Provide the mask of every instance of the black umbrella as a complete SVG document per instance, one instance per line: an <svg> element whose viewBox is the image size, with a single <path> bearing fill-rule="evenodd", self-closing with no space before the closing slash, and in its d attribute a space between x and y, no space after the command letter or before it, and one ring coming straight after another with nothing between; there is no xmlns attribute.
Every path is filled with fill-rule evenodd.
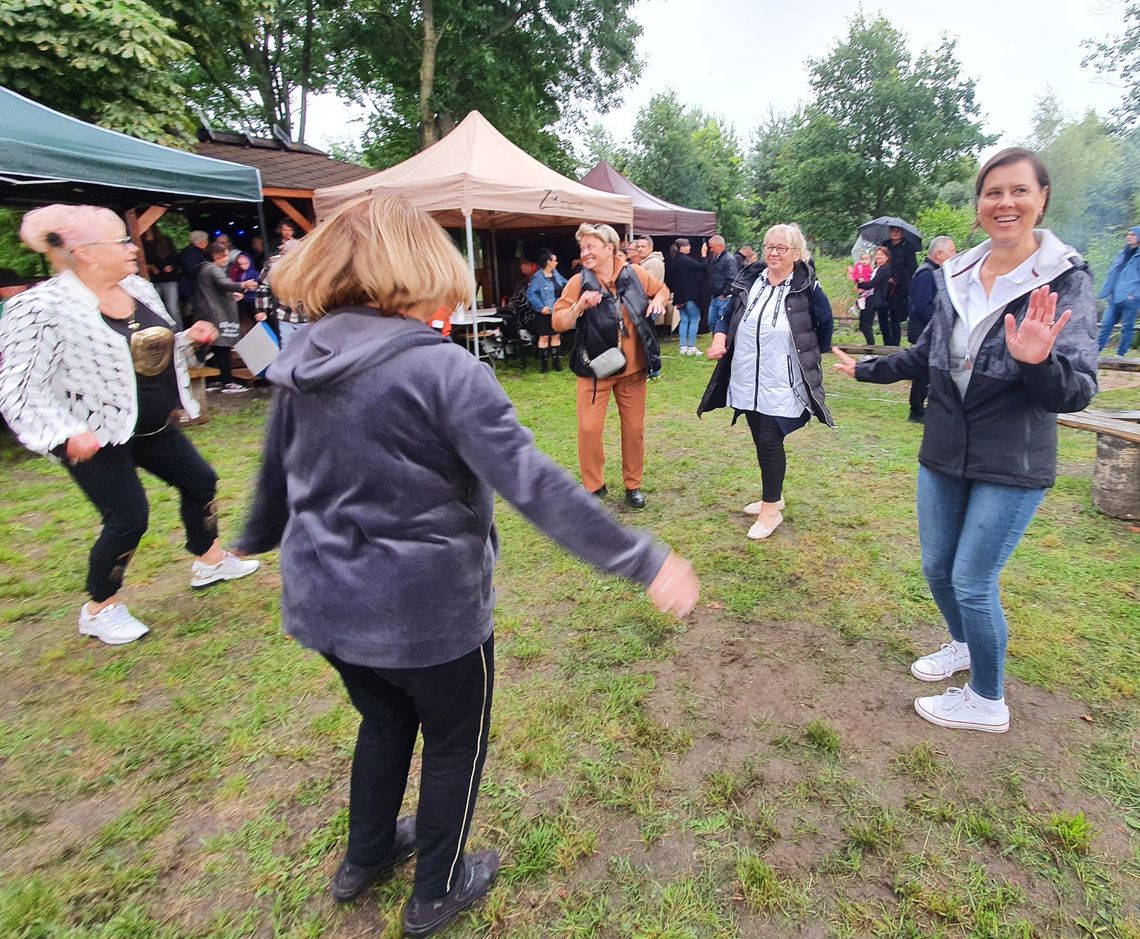
<svg viewBox="0 0 1140 939"><path fill-rule="evenodd" d="M916 228L902 219L895 217L880 217L859 225L858 233L861 237L876 244L881 244L889 239L889 229L893 227L900 228L903 232L904 241L916 251L922 250L922 236Z"/></svg>

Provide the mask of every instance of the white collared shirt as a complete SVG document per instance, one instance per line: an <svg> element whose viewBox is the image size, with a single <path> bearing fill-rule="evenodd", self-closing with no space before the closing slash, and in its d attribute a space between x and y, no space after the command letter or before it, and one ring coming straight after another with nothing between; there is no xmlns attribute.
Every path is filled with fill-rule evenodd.
<svg viewBox="0 0 1140 939"><path fill-rule="evenodd" d="M1040 252L1040 247L1020 265L1006 274L996 277L988 297L982 282L981 271L989 256L988 252L969 272L964 308L962 312L968 335L984 320L996 311L1005 307L1008 303L1024 294L1024 284L1034 277Z"/></svg>

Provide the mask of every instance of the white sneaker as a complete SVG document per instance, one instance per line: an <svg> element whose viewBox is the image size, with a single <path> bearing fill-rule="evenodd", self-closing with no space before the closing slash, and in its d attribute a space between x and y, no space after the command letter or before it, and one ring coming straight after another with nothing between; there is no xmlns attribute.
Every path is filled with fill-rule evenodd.
<svg viewBox="0 0 1140 939"><path fill-rule="evenodd" d="M231 382L222 387L221 392L224 394L241 394L246 393L250 390L245 386Z"/></svg>
<svg viewBox="0 0 1140 939"><path fill-rule="evenodd" d="M222 580L229 580L241 578L253 573L260 567L260 561L251 559L241 559L227 551L221 561L214 565L210 565L196 559L192 565L192 574L191 587L196 588L201 588Z"/></svg>
<svg viewBox="0 0 1140 939"><path fill-rule="evenodd" d="M935 682L951 678L955 673L970 669L971 662L968 647L963 643L943 643L937 652L919 658L911 666L912 675L922 681Z"/></svg>
<svg viewBox="0 0 1140 939"><path fill-rule="evenodd" d="M139 639L149 631L148 627L131 615L126 606L120 603L109 604L97 613L91 614L86 603L81 608L78 623L80 634L95 637L108 644L115 645L128 643Z"/></svg>
<svg viewBox="0 0 1140 939"><path fill-rule="evenodd" d="M971 690L968 684L962 688L950 688L943 695L915 698L914 705L916 713L925 720L942 727L978 730L993 733L1005 733L1009 727L1009 709L1003 702L987 702Z"/></svg>
<svg viewBox="0 0 1140 939"><path fill-rule="evenodd" d="M747 504L742 510L744 514L755 516L759 515L763 504L761 500ZM785 507L785 501L782 497L776 504L778 510L782 512Z"/></svg>
<svg viewBox="0 0 1140 939"><path fill-rule="evenodd" d="M778 512L774 521L770 524L766 524L758 519L750 528L747 533L747 537L752 540L763 540L768 538L779 526L783 520L782 514Z"/></svg>

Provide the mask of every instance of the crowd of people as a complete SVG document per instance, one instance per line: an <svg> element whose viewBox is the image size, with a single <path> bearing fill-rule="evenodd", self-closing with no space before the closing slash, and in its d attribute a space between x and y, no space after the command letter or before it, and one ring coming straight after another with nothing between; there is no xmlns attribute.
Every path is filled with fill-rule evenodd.
<svg viewBox="0 0 1140 939"><path fill-rule="evenodd" d="M144 259L154 279L187 295L186 253L195 250L194 296L211 289L208 317L182 329L156 286L138 276L138 250L113 212L89 207L53 206L27 214L20 235L51 262L57 276L10 301L0 324L0 411L24 446L61 461L103 519L92 554L79 631L112 643L133 641L147 630L117 599L124 572L147 522L140 467L179 489L194 587L253 574L253 554L280 549L283 627L336 670L361 718L352 764L347 852L331 883L334 898L348 902L414 854L418 857L403 929L412 936L432 936L487 892L499 868L496 851L465 852L487 750L494 682L493 571L498 552L492 500L496 491L548 536L598 568L640 584L658 609L684 617L698 601L699 585L691 565L653 537L622 525L600 505L606 494L602 429L611 393L619 409L625 502L641 509L648 381L662 369L655 322L677 307L683 350L694 350L701 315L713 338L705 356L715 364L696 415L725 407L749 425L760 473L760 498L742 507L752 541L767 541L785 519L786 437L815 420L832 428L822 356L831 348L833 317L802 231L790 222L769 227L760 250L731 253L717 236L696 259L686 239L676 239L667 262L648 237L626 245L608 224L582 224L577 233L581 268L562 283L554 253L542 254L526 285L544 361L560 369L560 335L574 331L570 367L576 377L580 484L538 449L491 371L430 324L470 294L468 269L450 238L431 218L400 200L365 196L347 204L277 257L239 266L226 243L195 238L178 257L159 238ZM838 373L863 382L911 381L911 416L924 420L916 503L923 572L950 640L910 665L916 680L941 683L968 669L968 683L913 701L918 717L941 727L1000 733L1009 728L1003 673L1008 629L997 586L1001 571L1056 477L1056 413L1082 410L1097 391L1097 317L1091 277L1082 256L1041 225L1050 199L1049 173L1035 153L1014 147L991 157L976 176L975 205L986 240L961 256L949 238L935 237L921 266L896 232L853 272L888 338L899 344L905 318L912 346L859 362L834 348ZM185 356L196 346L229 347L232 307L269 266L272 302L309 319L267 371L276 392L252 509L230 552L217 539L216 475L168 416L179 405L194 414ZM1133 230L1104 288L1115 315L1130 331L1136 310L1139 229ZM417 814L399 818L417 733L424 739ZM438 590L440 571L447 571L451 590Z"/></svg>

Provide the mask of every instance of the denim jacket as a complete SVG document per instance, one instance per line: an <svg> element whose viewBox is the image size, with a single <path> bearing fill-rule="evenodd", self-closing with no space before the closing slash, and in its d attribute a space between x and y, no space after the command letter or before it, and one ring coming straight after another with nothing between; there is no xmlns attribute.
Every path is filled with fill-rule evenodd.
<svg viewBox="0 0 1140 939"><path fill-rule="evenodd" d="M527 290L527 299L534 311L540 313L545 308L552 312L556 301L568 281L555 269L552 278L548 278L541 270L536 271L529 283Z"/></svg>

